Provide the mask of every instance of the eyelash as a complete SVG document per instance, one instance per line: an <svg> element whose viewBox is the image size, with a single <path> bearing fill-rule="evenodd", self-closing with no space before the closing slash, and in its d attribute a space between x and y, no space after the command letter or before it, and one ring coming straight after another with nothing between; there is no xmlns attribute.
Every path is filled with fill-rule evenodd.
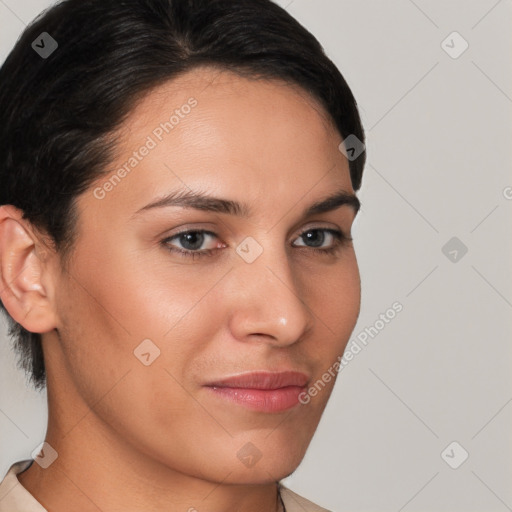
<svg viewBox="0 0 512 512"><path fill-rule="evenodd" d="M299 236L300 237L309 232L318 231L329 233L334 236L334 243L329 248L320 248L305 246L301 246L301 248L307 248L314 251L319 254L328 255L332 255L338 252L343 247L352 241L353 239L341 231L329 228L314 228L303 231ZM164 239L161 242L169 252L176 253L184 257L190 257L193 259L205 256L212 256L218 249L208 249L200 251L186 250L170 246L168 242L184 234L197 233L212 235L212 236L217 237L215 233L205 230L186 230Z"/></svg>

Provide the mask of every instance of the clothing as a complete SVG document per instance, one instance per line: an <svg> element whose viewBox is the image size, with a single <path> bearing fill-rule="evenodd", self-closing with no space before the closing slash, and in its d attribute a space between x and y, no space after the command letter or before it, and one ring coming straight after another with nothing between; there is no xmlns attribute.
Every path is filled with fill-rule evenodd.
<svg viewBox="0 0 512 512"><path fill-rule="evenodd" d="M16 475L26 470L33 463L33 459L27 459L12 464L4 478L0 483L0 512L48 512L21 484ZM313 503L280 484L280 488L281 496L287 512L330 512Z"/></svg>

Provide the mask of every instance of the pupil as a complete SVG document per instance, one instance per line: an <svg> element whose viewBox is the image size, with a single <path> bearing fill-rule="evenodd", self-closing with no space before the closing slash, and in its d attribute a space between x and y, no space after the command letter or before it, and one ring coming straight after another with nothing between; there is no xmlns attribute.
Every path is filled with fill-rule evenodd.
<svg viewBox="0 0 512 512"><path fill-rule="evenodd" d="M312 230L303 235L308 240L313 242L313 246L321 246L324 240L325 234L325 233L319 230ZM317 236L314 235L315 233Z"/></svg>
<svg viewBox="0 0 512 512"><path fill-rule="evenodd" d="M203 242L204 234L196 232L192 232L190 233L186 233L181 236L181 242L185 249L192 250L200 248Z"/></svg>

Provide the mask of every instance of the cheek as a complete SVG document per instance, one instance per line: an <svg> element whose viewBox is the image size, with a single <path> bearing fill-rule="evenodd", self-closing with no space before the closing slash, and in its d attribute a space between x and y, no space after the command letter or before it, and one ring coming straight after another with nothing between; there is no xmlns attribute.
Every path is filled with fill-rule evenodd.
<svg viewBox="0 0 512 512"><path fill-rule="evenodd" d="M173 264L165 258L165 254L156 249L146 256L130 247L128 242L110 238L102 247L102 265L97 265L100 257L95 247L83 251L76 261L73 273L76 277L68 283L70 290L63 299L61 309L66 317L71 347L70 354L80 365L84 364L96 373L103 372L107 378L112 374L121 375L121 369L159 367L168 368L180 382L187 382L187 369L193 359L200 355L211 339L217 326L223 319L218 308L222 304L212 304L208 296L209 290L215 287L225 270L220 268L206 272L197 265ZM120 370L112 370L112 363ZM151 362L150 366L145 366L143 362ZM69 302L74 306L69 309Z"/></svg>
<svg viewBox="0 0 512 512"><path fill-rule="evenodd" d="M102 264L98 264L100 255L84 249L77 257L69 274L65 276L66 282L59 286L58 305L62 325L60 329L64 339L62 346L65 362L71 377L91 403L117 382L125 373L132 370L133 378L142 383L146 378L154 391L152 365L167 366L175 371L193 348L190 343L181 343L180 330L186 323L187 313L198 299L199 290L191 290L184 281L167 281L135 258L127 257L126 252L104 251L101 258ZM145 386L135 388L135 397L144 393ZM144 364L148 359L153 361L149 367ZM194 334L188 331L186 335L194 339ZM146 370L146 373L138 373L140 369ZM163 382L161 378L155 382Z"/></svg>
<svg viewBox="0 0 512 512"><path fill-rule="evenodd" d="M343 353L357 322L360 309L361 290L360 281L360 275L355 254L352 250L343 261L343 265L336 265L326 269L322 279L318 275L315 284L310 284L310 307L314 311L316 319L316 333L308 347L308 357L315 362L315 374L313 382L324 381L316 386L318 391L313 400L319 406L325 406L338 374L335 364L339 360Z"/></svg>
<svg viewBox="0 0 512 512"><path fill-rule="evenodd" d="M196 392L194 378L198 371L189 371L196 360L202 359L222 317L215 305L208 301L207 292L219 278L215 275L193 277L191 267L168 267L145 265L141 258L110 254L103 265L94 264L91 255L84 252L83 257L77 258L71 273L74 277L67 281L59 298L59 309L61 313L64 357L60 364L68 373L82 400L108 424L125 437L149 449L163 432L173 432L166 450L171 454L176 448L175 437L183 436L181 447L195 430L210 430L213 437L222 434L214 422L206 428L205 412L190 396Z"/></svg>
<svg viewBox="0 0 512 512"><path fill-rule="evenodd" d="M347 263L340 272L340 285L338 290L333 292L333 296L338 297L335 308L337 309L331 313L340 318L338 323L341 335L347 342L356 324L360 312L361 294L361 286L359 270L355 254L356 253L352 252Z"/></svg>
<svg viewBox="0 0 512 512"><path fill-rule="evenodd" d="M356 324L360 309L361 290L359 269L354 251L350 249L350 252L346 253L340 263L323 269L321 275L316 275L309 283L307 287L310 291L310 303L316 317L318 328L324 331L328 337L334 343L326 343L325 347L331 347L336 351L344 347Z"/></svg>

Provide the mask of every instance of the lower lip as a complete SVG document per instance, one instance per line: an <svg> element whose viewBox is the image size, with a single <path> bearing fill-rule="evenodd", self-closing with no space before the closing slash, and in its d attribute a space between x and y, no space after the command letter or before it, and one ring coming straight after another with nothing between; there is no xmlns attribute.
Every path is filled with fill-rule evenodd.
<svg viewBox="0 0 512 512"><path fill-rule="evenodd" d="M207 387L218 396L231 402L253 410L268 413L285 411L295 406L299 403L299 396L305 389L304 387L294 386L282 387L284 388L265 390L261 389L222 387Z"/></svg>

